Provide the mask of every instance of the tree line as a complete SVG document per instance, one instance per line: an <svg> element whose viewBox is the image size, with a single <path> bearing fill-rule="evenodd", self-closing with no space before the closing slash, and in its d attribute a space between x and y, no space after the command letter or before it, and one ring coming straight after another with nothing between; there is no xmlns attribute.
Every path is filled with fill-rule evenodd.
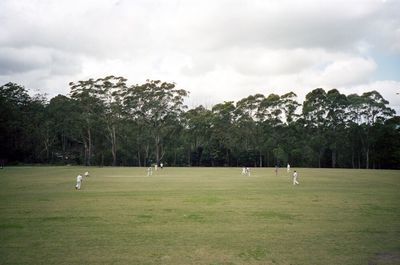
<svg viewBox="0 0 400 265"><path fill-rule="evenodd" d="M290 164L300 167L400 168L400 118L377 91L358 94L345 95L334 89L326 91L322 88L314 89L306 95L304 102L300 104L295 93L291 92L283 95L271 94L267 96L261 94L251 95L236 102L226 101L207 108L202 105L188 109L184 102L189 95L186 90L177 88L176 84L148 79L144 84L128 85L125 77L107 76L102 78L71 82L69 96L59 95L49 100L43 95L30 96L23 86L11 82L0 86L0 158L9 164L26 163L130 166L147 166L161 163L171 166L242 166L261 167Z"/></svg>

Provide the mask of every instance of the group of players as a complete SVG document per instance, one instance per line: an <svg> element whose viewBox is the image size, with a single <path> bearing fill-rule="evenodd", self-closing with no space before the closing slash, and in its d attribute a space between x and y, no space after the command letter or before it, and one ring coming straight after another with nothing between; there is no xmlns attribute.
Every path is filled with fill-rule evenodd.
<svg viewBox="0 0 400 265"><path fill-rule="evenodd" d="M299 185L298 178L298 174L296 170L295 169L292 176L293 184L294 185ZM250 170L248 167L243 167L242 170L241 175L245 176L249 176L251 175ZM278 166L275 166L275 175L278 176ZM290 165L288 162L287 167L287 173L290 173Z"/></svg>
<svg viewBox="0 0 400 265"><path fill-rule="evenodd" d="M76 183L75 188L76 190L80 190L83 179L83 177L79 174L76 179ZM244 167L243 166L241 175L246 176L251 176L250 168L246 167ZM296 170L295 170L292 176L293 181L293 185L299 185L298 178L298 174ZM148 167L147 170L147 176L152 176L153 174L153 169L152 167ZM290 173L290 165L288 162L287 167L287 173ZM278 166L275 166L275 171L276 177L278 174ZM83 174L85 177L89 177L89 172L87 171ZM160 163L160 169L163 169L163 163ZM158 168L157 164L155 167L155 170L159 169Z"/></svg>

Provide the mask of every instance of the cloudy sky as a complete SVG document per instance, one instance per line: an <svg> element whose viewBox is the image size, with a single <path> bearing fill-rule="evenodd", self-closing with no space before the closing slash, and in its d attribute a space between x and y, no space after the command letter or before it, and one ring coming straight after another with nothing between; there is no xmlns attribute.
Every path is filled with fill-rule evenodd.
<svg viewBox="0 0 400 265"><path fill-rule="evenodd" d="M318 87L328 90L334 88L346 94L377 90L389 101L391 106L400 112L400 79L400 0L305 0L299 1L279 0L75 0L0 0L0 84L11 81L22 85L34 92L46 93L51 97L69 92L68 82L101 77L112 74L125 76L130 84L142 84L147 79L156 79L176 83L178 87L190 91L189 106L202 104L207 106L227 100L238 100L251 94L260 93L267 95L273 93L281 94L293 91L303 100L305 94Z"/></svg>

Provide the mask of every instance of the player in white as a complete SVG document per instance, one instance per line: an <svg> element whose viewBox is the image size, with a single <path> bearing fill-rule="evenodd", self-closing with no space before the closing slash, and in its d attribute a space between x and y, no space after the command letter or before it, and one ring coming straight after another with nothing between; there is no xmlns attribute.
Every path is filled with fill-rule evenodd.
<svg viewBox="0 0 400 265"><path fill-rule="evenodd" d="M289 174L290 170L290 164L288 162L287 167L287 171Z"/></svg>
<svg viewBox="0 0 400 265"><path fill-rule="evenodd" d="M147 176L152 176L153 172L153 170L151 166L147 168Z"/></svg>
<svg viewBox="0 0 400 265"><path fill-rule="evenodd" d="M298 175L297 171L295 170L293 174L293 185L299 185L299 182L297 181Z"/></svg>
<svg viewBox="0 0 400 265"><path fill-rule="evenodd" d="M241 175L243 175L243 176L247 174L246 172L246 168L244 167L243 166Z"/></svg>
<svg viewBox="0 0 400 265"><path fill-rule="evenodd" d="M85 177L89 177L90 175L88 171L87 170L84 174Z"/></svg>
<svg viewBox="0 0 400 265"><path fill-rule="evenodd" d="M246 168L246 175L249 176L251 175L250 170L247 166Z"/></svg>
<svg viewBox="0 0 400 265"><path fill-rule="evenodd" d="M82 178L83 177L79 174L76 179L76 184L75 188L78 190L82 189L81 188Z"/></svg>

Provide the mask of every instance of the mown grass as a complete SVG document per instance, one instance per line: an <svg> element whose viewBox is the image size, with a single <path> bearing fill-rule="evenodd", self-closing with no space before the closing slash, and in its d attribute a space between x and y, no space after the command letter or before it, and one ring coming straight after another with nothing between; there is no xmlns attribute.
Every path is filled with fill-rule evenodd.
<svg viewBox="0 0 400 265"><path fill-rule="evenodd" d="M300 186L292 187L290 176L282 169L276 177L273 168L253 169L251 177L240 176L240 168L166 168L147 178L145 168L25 167L8 167L0 171L0 264L244 264L400 264L400 172L381 170L299 169ZM91 176L84 179L81 191L74 190L76 174L90 171Z"/></svg>

